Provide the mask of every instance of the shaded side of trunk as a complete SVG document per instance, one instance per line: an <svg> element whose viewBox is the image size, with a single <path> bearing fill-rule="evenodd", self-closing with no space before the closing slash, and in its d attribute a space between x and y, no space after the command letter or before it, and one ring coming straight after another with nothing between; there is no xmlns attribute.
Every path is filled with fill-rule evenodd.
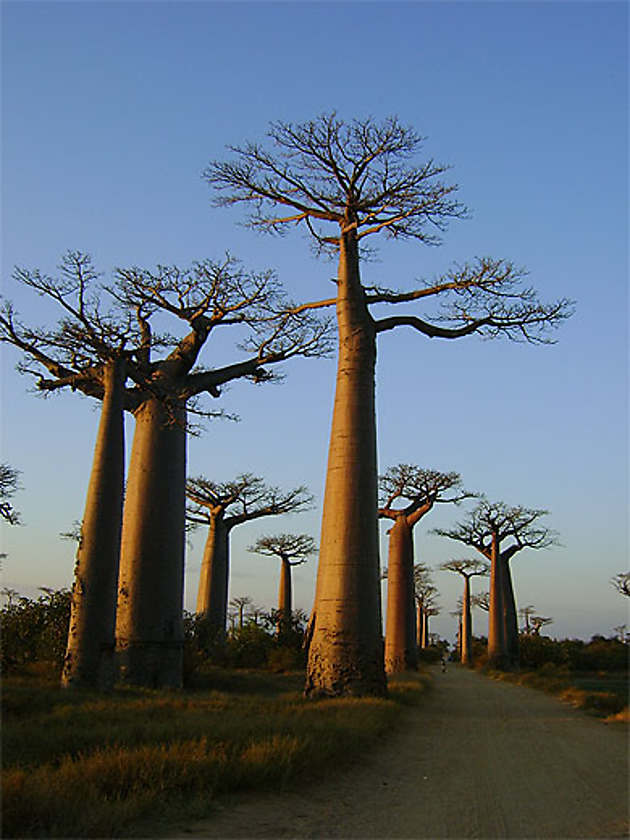
<svg viewBox="0 0 630 840"><path fill-rule="evenodd" d="M495 533L492 544L490 580L489 605L488 645L488 662L493 668L503 669L507 666L503 613L503 582L502 565L499 553L499 542Z"/></svg>
<svg viewBox="0 0 630 840"><path fill-rule="evenodd" d="M62 686L69 688L79 687L108 689L112 687L114 679L114 651L117 583L118 578L124 485L124 420L123 413L125 361L115 360L106 365L104 379L104 394L90 480L86 500L72 590L71 614L66 652L62 672Z"/></svg>
<svg viewBox="0 0 630 840"><path fill-rule="evenodd" d="M374 324L368 311L360 281L357 243L353 232L341 236L338 281L337 314L339 341L337 377L326 481L312 638L310 643L305 690L306 696L384 695L386 691L383 650L379 575L375 398L375 371L376 349Z"/></svg>
<svg viewBox="0 0 630 840"><path fill-rule="evenodd" d="M411 530L405 516L400 515L390 531L389 544L387 588L387 614L385 640L385 669L388 674L416 668L417 660L413 603L413 592L409 588L413 580L413 550Z"/></svg>
<svg viewBox="0 0 630 840"><path fill-rule="evenodd" d="M221 516L212 516L205 545L197 596L196 613L206 619L210 633L216 639L225 637L228 605L229 561L229 529Z"/></svg>
<svg viewBox="0 0 630 840"><path fill-rule="evenodd" d="M279 589L278 602L278 610L279 616L278 629L279 635L286 631L290 628L292 609L292 578L291 565L289 560L283 557L281 560L281 568Z"/></svg>
<svg viewBox="0 0 630 840"><path fill-rule="evenodd" d="M468 576L464 576L464 591L462 608L461 629L461 663L467 665L472 664L472 619L470 597L470 580Z"/></svg>
<svg viewBox="0 0 630 840"><path fill-rule="evenodd" d="M518 631L517 613L513 586L509 560L502 559L502 566L503 592L503 610L504 632L506 643L506 651L509 667L518 668L520 657Z"/></svg>
<svg viewBox="0 0 630 840"><path fill-rule="evenodd" d="M182 620L184 563L186 450L185 411L180 410L175 423L158 399L149 399L138 409L123 519L116 641L121 680L132 684L153 687L182 687L183 624Z"/></svg>
<svg viewBox="0 0 630 840"><path fill-rule="evenodd" d="M422 648L424 649L429 646L429 615L425 610L423 613L423 619L422 642Z"/></svg>

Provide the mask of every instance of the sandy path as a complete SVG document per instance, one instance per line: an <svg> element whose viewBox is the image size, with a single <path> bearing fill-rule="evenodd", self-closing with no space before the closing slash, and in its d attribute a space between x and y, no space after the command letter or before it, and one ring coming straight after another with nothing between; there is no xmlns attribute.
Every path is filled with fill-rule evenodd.
<svg viewBox="0 0 630 840"><path fill-rule="evenodd" d="M420 707L405 711L407 726L356 766L301 792L242 796L220 807L213 818L191 825L180 825L176 836L182 838L511 838L598 838L627 836L628 796L628 759L626 731L589 718L554 699L530 689L494 681L454 666L445 675L435 673L435 687Z"/></svg>

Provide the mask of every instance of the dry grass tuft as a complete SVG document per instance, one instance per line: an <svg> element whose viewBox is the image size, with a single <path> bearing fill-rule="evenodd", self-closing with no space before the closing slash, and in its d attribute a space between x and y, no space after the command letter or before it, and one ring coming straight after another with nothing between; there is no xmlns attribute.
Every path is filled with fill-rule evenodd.
<svg viewBox="0 0 630 840"><path fill-rule="evenodd" d="M166 824L184 813L195 818L207 813L216 795L243 790L285 786L323 774L327 768L349 763L400 722L400 706L418 703L427 686L427 677L416 675L393 680L389 699L349 698L308 702L301 697L302 674L276 675L216 670L211 676L215 688L188 694L125 689L105 699L91 693L69 694L31 678L27 690L34 703L25 705L25 684L7 679L4 686L5 721L4 725L3 832L4 837L97 837L130 836L148 819Z"/></svg>

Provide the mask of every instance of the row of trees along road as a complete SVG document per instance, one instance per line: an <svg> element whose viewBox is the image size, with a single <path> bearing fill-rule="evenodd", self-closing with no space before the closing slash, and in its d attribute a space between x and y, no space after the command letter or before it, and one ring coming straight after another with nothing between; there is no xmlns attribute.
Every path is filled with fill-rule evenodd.
<svg viewBox="0 0 630 840"><path fill-rule="evenodd" d="M306 312L294 312L272 272L246 273L230 255L220 262L201 261L188 268L159 266L155 271L137 268L117 269L112 284L101 285L89 255L70 251L62 260L59 276L53 278L31 270L16 268L15 280L54 301L64 312L57 326L50 330L25 326L7 301L0 316L1 339L24 351L23 372L34 375L40 392L49 393L67 388L101 400L101 415L77 554L68 645L62 680L65 686L108 686L112 681L114 646L122 679L138 685L180 686L182 678L182 625L185 519L187 413L213 417L222 413L205 409L197 400L203 394L219 397L221 385L241 377L263 382L274 378L269 366L295 356L319 356L329 348L327 324ZM211 336L229 326L236 327L247 356L227 366L212 368L197 363ZM135 416L135 430L123 507L124 456L123 413L126 409ZM154 321L185 324L184 335L179 338L153 328Z"/></svg>
<svg viewBox="0 0 630 840"><path fill-rule="evenodd" d="M190 270L160 269L155 273L134 269L118 272L119 285L111 290L124 309L119 319L102 316L86 289L93 270L82 255L69 256L62 281L53 281L34 272L18 271L17 279L54 298L66 311L70 320L53 334L20 326L9 307L2 318L3 335L51 373L54 380L38 379L43 391L70 386L103 400L103 431L99 450L109 453L95 473L94 503L87 503L79 567L84 582L88 553L114 578L121 490L122 410L126 407L136 415L136 428L123 528L118 626L125 675L134 681L178 684L181 588L184 522L185 408L201 393L217 394L221 384L238 376L267 377L264 365L296 355L321 353L322 327L300 319L314 309L336 307L338 341L338 369L325 491L319 562L306 681L306 695L383 694L386 690L381 634L378 545L378 501L374 390L377 336L402 326L431 338L457 339L472 334L533 342L549 342L549 330L571 315L571 301L540 302L524 271L506 259L484 256L454 267L438 278L406 291L362 284L360 266L368 238L382 236L438 246L450 220L463 218L468 210L456 197L457 186L442 179L448 168L430 158L420 159L424 138L395 119L342 121L333 112L302 124L271 123L265 145L254 142L232 147L232 159L212 162L204 172L218 206L248 205L251 225L273 234L297 226L305 227L319 250L337 255L336 296L291 307L277 305L270 276L248 277L239 272L231 283L232 266L203 263ZM214 327L237 322L252 326L252 358L220 370L191 370ZM103 646L112 606L82 597L73 612L73 631L79 635L84 613L103 616L93 637ZM152 333L149 316L157 310L187 323L191 332L177 343ZM373 306L417 303L442 304L434 313L375 316ZM78 653L67 662L66 683L91 669L75 666ZM94 520L109 523L96 540ZM102 490L103 472L112 475L107 494ZM150 358L153 349L166 351L159 362Z"/></svg>
<svg viewBox="0 0 630 840"><path fill-rule="evenodd" d="M494 503L482 498L468 516L450 529L436 529L435 533L453 539L477 550L490 564L489 618L488 637L488 663L499 670L519 666L519 650L517 616L510 564L511 559L522 549L542 549L557 544L556 534L538 521L548 511L537 509L530 509L519 506L511 507L501 502ZM467 578L464 599L464 619L470 627L470 596ZM464 571L452 564L450 570L466 575ZM467 640L469 649L471 638Z"/></svg>

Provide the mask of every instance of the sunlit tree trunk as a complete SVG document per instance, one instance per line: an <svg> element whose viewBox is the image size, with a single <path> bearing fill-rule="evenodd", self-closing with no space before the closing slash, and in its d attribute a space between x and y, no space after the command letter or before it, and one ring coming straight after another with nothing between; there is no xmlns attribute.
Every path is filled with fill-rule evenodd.
<svg viewBox="0 0 630 840"><path fill-rule="evenodd" d="M465 574L464 579L464 591L462 608L461 629L461 664L470 665L472 661L472 657L471 653L472 647L472 621L470 597L470 579Z"/></svg>
<svg viewBox="0 0 630 840"><path fill-rule="evenodd" d="M279 589L278 604L279 619L278 626L278 632L282 633L290 628L292 609L292 575L291 564L288 559L282 558L281 563L281 569Z"/></svg>
<svg viewBox="0 0 630 840"><path fill-rule="evenodd" d="M506 654L503 609L503 573L499 550L499 542L495 532L492 537L490 581L489 606L488 649L488 661L491 666L497 668L505 668L507 660Z"/></svg>
<svg viewBox="0 0 630 840"><path fill-rule="evenodd" d="M220 637L225 635L226 629L228 602L229 558L229 529L221 516L212 516L204 550L197 596L196 613L207 620L209 628Z"/></svg>
<svg viewBox="0 0 630 840"><path fill-rule="evenodd" d="M114 674L113 659L115 634L116 594L119 563L124 481L124 424L123 411L125 368L125 360L114 360L107 363L104 373L104 394L91 474L82 524L72 591L71 614L67 645L62 674L62 685L67 688L82 687L106 689L113 685Z"/></svg>
<svg viewBox="0 0 630 840"><path fill-rule="evenodd" d="M305 691L307 696L336 695L382 695L386 693L381 617L378 544L376 436L374 380L376 355L375 330L360 283L356 234L352 231L340 237L337 306L339 352L335 399L328 460L312 638L310 643Z"/></svg>
<svg viewBox="0 0 630 840"><path fill-rule="evenodd" d="M507 657L509 666L518 668L520 657L519 646L517 613L509 559L502 559L502 566L503 598L503 611L504 631Z"/></svg>
<svg viewBox="0 0 630 840"><path fill-rule="evenodd" d="M121 679L129 683L154 687L181 687L183 632L182 624L185 524L186 437L184 409L176 409L172 418L158 399L149 399L136 411L136 424L123 519L116 639Z"/></svg>
<svg viewBox="0 0 630 840"><path fill-rule="evenodd" d="M423 607L421 602L417 602L416 607L416 643L418 649L422 648L422 644L424 629L424 612Z"/></svg>
<svg viewBox="0 0 630 840"><path fill-rule="evenodd" d="M387 582L387 614L385 640L385 666L387 673L393 673L417 667L417 660L413 598L413 553L412 532L405 515L400 515L396 519L389 536L389 548Z"/></svg>

